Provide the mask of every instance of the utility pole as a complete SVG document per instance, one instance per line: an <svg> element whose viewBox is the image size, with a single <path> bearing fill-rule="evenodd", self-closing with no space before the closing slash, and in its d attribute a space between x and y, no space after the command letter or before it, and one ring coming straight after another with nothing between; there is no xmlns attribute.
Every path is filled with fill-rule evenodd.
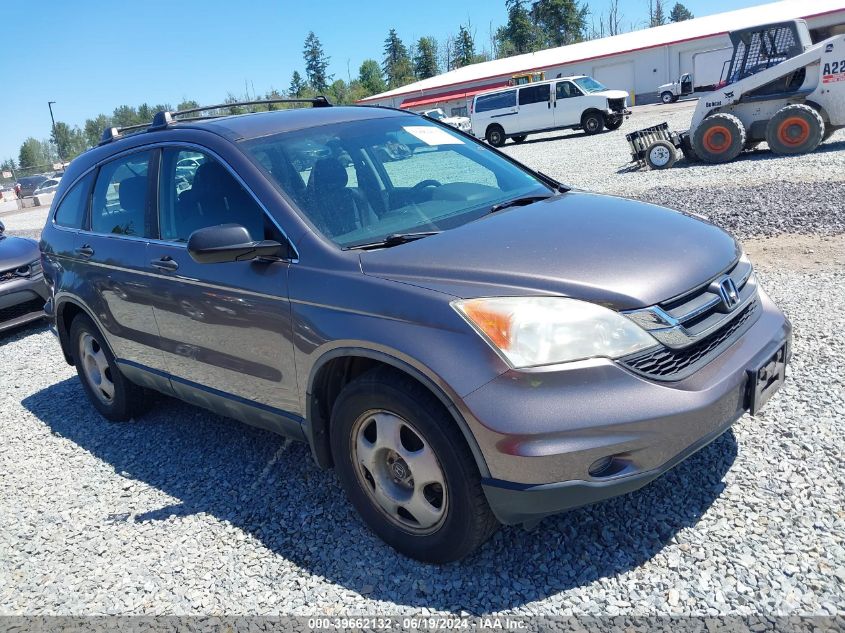
<svg viewBox="0 0 845 633"><path fill-rule="evenodd" d="M52 105L56 103L55 101L48 101L48 106L50 113L52 125L53 137L57 147L57 152L60 160L63 164L63 159L60 146L58 140L56 133L56 127L53 113L52 109Z"/></svg>

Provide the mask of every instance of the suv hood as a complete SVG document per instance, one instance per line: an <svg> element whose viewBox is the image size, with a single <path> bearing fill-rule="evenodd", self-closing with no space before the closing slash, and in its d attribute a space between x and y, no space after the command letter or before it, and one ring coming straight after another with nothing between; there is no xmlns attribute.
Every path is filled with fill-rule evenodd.
<svg viewBox="0 0 845 633"><path fill-rule="evenodd" d="M0 236L0 272L23 266L31 262L40 258L40 251L37 243L32 240L25 238L6 236Z"/></svg>
<svg viewBox="0 0 845 633"><path fill-rule="evenodd" d="M485 296L560 295L590 301L620 310L636 308L659 303L702 285L726 269L741 253L733 237L712 224L663 207L605 195L571 192L529 205L504 210L443 233L395 247L359 253L363 273L430 289L462 298Z"/></svg>

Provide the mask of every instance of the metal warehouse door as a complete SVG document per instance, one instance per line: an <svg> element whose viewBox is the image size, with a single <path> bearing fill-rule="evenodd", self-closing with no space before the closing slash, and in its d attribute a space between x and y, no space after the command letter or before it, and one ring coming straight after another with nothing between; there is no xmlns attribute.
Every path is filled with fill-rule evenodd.
<svg viewBox="0 0 845 633"><path fill-rule="evenodd" d="M610 89L626 90L631 97L628 103L632 103L635 92L635 78L634 63L630 61L594 68L593 77Z"/></svg>

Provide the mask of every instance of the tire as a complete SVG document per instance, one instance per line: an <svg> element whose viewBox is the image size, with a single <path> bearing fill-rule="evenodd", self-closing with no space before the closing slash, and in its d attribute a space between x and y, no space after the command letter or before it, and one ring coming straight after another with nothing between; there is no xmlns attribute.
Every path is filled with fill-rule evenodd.
<svg viewBox="0 0 845 633"><path fill-rule="evenodd" d="M581 126L586 135L594 135L600 133L604 130L604 118L603 113L596 111L589 111L582 115Z"/></svg>
<svg viewBox="0 0 845 633"><path fill-rule="evenodd" d="M693 148L697 156L702 160L709 163L724 163L735 159L742 151L746 143L746 131L744 126L738 118L730 114L718 113L705 118L694 132L693 139Z"/></svg>
<svg viewBox="0 0 845 633"><path fill-rule="evenodd" d="M673 93L669 91L664 91L661 95L661 100L663 104L667 104L674 103L677 99Z"/></svg>
<svg viewBox="0 0 845 633"><path fill-rule="evenodd" d="M667 169L671 168L677 160L677 154L673 144L664 140L658 140L651 144L646 150L645 159L650 169L656 170Z"/></svg>
<svg viewBox="0 0 845 633"><path fill-rule="evenodd" d="M610 119L607 117L605 117L604 122L605 127L610 131L614 131L620 128L624 122L624 118L620 116L616 119Z"/></svg>
<svg viewBox="0 0 845 633"><path fill-rule="evenodd" d="M343 389L333 408L331 420L331 443L337 475L349 499L369 528L389 545L404 555L424 562L442 564L463 558L482 545L498 529L498 523L490 510L481 487L480 476L473 457L460 430L437 398L414 379L392 370L375 369L357 378ZM432 481L442 481L420 486L421 475L415 473L428 472ZM417 513L418 520L405 506ZM401 500L394 505L389 500Z"/></svg>
<svg viewBox="0 0 845 633"><path fill-rule="evenodd" d="M521 135L516 135L511 137L514 143L518 144L522 143L527 139L527 135L523 134Z"/></svg>
<svg viewBox="0 0 845 633"><path fill-rule="evenodd" d="M103 417L112 421L126 421L141 414L147 407L150 398L147 390L131 382L121 373L109 348L104 342L103 336L88 316L80 314L73 320L70 330L70 344L73 361L84 390L90 401Z"/></svg>
<svg viewBox="0 0 845 633"><path fill-rule="evenodd" d="M825 133L825 124L819 112L809 106L801 104L792 104L784 107L774 114L768 123L766 130L766 140L770 148L774 153L782 155L793 155L806 153L814 151L822 141Z"/></svg>
<svg viewBox="0 0 845 633"><path fill-rule="evenodd" d="M495 147L499 147L503 146L506 140L503 128L498 125L491 125L486 132L486 139L489 144Z"/></svg>

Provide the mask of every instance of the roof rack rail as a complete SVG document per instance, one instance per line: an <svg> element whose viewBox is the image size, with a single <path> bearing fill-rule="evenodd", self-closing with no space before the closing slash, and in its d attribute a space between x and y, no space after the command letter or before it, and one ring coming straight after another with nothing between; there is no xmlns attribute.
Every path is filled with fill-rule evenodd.
<svg viewBox="0 0 845 633"><path fill-rule="evenodd" d="M149 131L165 129L173 123L210 119L231 116L227 113L220 113L176 119L183 115L200 113L215 110L223 110L229 108L241 106L268 105L282 103L309 103L314 107L332 107L331 103L324 95L319 95L313 98L277 98L271 99L233 102L199 107L175 111L160 111L155 114L152 122L121 127L109 127L104 130L99 145L103 145L121 138L124 132L133 132L145 129Z"/></svg>

